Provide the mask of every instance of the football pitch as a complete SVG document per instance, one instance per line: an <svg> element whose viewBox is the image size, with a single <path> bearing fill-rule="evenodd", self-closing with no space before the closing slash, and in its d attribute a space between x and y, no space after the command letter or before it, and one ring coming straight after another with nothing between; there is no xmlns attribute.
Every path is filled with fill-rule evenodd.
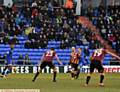
<svg viewBox="0 0 120 92"><path fill-rule="evenodd" d="M93 74L92 78L88 87L84 87L86 76L86 74L80 74L80 75L79 79L75 80L71 80L70 75L71 74L58 74L57 78L57 82L52 82L52 74L40 74L36 81L34 82L31 81L34 75L35 74L12 74L7 77L9 78L3 78L5 79L0 78L0 89L40 89L40 92L120 92L120 74L115 74L111 73L113 74L106 74L105 79L105 87L100 87L98 86L99 78L98 74Z"/></svg>

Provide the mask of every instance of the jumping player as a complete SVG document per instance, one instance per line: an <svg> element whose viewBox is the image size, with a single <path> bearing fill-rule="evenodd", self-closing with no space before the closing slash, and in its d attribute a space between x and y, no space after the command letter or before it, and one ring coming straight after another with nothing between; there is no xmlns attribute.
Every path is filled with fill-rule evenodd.
<svg viewBox="0 0 120 92"><path fill-rule="evenodd" d="M70 70L71 74L72 80L75 79L77 79L79 77L80 69L78 68L79 62L81 55L81 51L82 51L79 47L78 51L79 52L77 52L75 47L72 47L72 52L71 53L70 60L71 72Z"/></svg>
<svg viewBox="0 0 120 92"><path fill-rule="evenodd" d="M6 65L2 73L1 77L5 78L8 74L9 73L11 72L12 68L12 57L14 45L10 45L10 49L6 54Z"/></svg>
<svg viewBox="0 0 120 92"><path fill-rule="evenodd" d="M90 67L90 73L87 75L86 82L85 86L88 86L88 84L91 78L91 74L93 73L95 68L97 69L100 75L100 79L99 86L104 86L103 79L104 81L104 69L102 63L103 60L105 56L105 54L109 54L119 59L120 61L120 57L106 49L100 48L95 50L90 58L91 62Z"/></svg>
<svg viewBox="0 0 120 92"><path fill-rule="evenodd" d="M53 63L52 63L54 56L56 58L58 62L62 65L62 64L59 59L54 49L55 48L51 48L51 49L45 52L45 54L43 54L41 61L40 67L40 71L37 72L32 81L34 82L39 74L41 71L42 73L42 69L46 67L47 66L49 66L52 70L53 68L53 82L56 82L56 78L57 72L55 67Z"/></svg>

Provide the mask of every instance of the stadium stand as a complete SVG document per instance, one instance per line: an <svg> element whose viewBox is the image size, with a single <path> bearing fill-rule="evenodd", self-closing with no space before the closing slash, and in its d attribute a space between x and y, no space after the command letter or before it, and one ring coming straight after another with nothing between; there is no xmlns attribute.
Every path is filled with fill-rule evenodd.
<svg viewBox="0 0 120 92"><path fill-rule="evenodd" d="M48 1L50 0L44 0L36 2L31 2L30 4L26 3L21 7L16 7L14 4L12 8L10 8L2 6L0 8L0 56L4 56L9 49L10 49L9 44L15 44L14 52L13 54L13 58L14 64L17 64L20 55L24 56L28 55L30 62L30 64L38 64L39 61L43 53L44 52L51 47L54 47L64 65L68 64L70 56L70 47L74 46L83 48L88 47L90 52L90 55L94 48L95 49L97 45L100 45L95 36L93 32L90 31L77 22L78 16L76 16L74 12L74 8L70 9L66 9L65 7L61 6L57 3L52 3ZM85 15L86 16L91 20L93 24L97 26L100 30L101 35L119 54L120 52L120 9L119 11L120 6L109 6L107 11L106 12L103 6L100 6L91 10L89 7ZM107 55L104 61L104 65L108 65L110 63L111 57L112 56ZM58 66L58 64L55 60L55 64L57 64ZM84 61L84 58L82 58L82 61ZM89 58L86 59L89 61ZM83 55L84 57L84 52Z"/></svg>

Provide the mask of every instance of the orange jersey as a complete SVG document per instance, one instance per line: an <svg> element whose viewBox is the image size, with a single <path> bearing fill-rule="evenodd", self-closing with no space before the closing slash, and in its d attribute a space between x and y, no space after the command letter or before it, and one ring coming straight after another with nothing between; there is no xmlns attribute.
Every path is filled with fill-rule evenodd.
<svg viewBox="0 0 120 92"><path fill-rule="evenodd" d="M91 57L93 61L94 60L97 60L102 62L104 58L106 53L105 49L96 49L93 53Z"/></svg>
<svg viewBox="0 0 120 92"><path fill-rule="evenodd" d="M80 54L76 52L72 52L71 55L70 59L70 63L79 64L79 62Z"/></svg>

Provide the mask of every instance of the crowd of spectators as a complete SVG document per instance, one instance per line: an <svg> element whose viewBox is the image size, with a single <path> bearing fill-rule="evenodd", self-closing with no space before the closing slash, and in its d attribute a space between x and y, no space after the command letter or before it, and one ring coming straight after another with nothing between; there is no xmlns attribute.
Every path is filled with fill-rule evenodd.
<svg viewBox="0 0 120 92"><path fill-rule="evenodd" d="M18 58L18 61L16 63L19 65L31 65L30 59L28 54L27 53L24 57L21 53Z"/></svg>
<svg viewBox="0 0 120 92"><path fill-rule="evenodd" d="M26 53L24 57L22 54L20 54L16 62L14 59L13 64L24 65L31 65L31 61L29 55L27 54ZM3 54L5 55L0 55L0 65L8 63L6 61L6 59L7 53Z"/></svg>
<svg viewBox="0 0 120 92"><path fill-rule="evenodd" d="M74 6L72 7L74 8L69 7L61 6L59 4L56 0L52 0L53 2L49 0L33 0L35 1L30 4L26 3L21 7L17 8L14 4L12 8L10 8L2 6L0 8L0 43L9 43L9 41L18 44L19 44L19 42L16 37L20 35L28 37L28 41L27 39L25 43L25 48L46 48L48 43L48 41L54 40L56 41L60 41L60 48L64 49L72 46L81 45L88 43L90 48L93 49L98 45L99 45L99 41L96 38L94 33L88 29L85 28L80 24L77 22L78 16L75 15ZM107 10L102 6L98 6L100 7L94 8L89 7L87 11L85 12L85 16L89 17L89 19L94 23L92 24L96 25L103 38L108 41L111 46L118 51L118 48L120 48L120 35L119 37L120 31L120 9L119 11L120 6L109 6ZM10 39L9 36L14 36L14 39Z"/></svg>
<svg viewBox="0 0 120 92"><path fill-rule="evenodd" d="M6 58L6 54L4 55L0 55L0 65L3 64L7 63L6 62L5 60Z"/></svg>
<svg viewBox="0 0 120 92"><path fill-rule="evenodd" d="M120 45L120 35L119 37L120 31L120 8L119 10L120 6L108 6L107 10L105 10L105 8L101 6L98 7L93 9L93 10L89 8L86 15L87 15L92 22L99 30L99 32L103 38L104 39L109 42L107 43L112 46L113 49L116 49L117 52L120 53L120 49L119 51ZM98 44L98 41L97 41L94 43ZM93 40L89 41L92 43ZM96 36L93 36L94 40L95 39L94 37Z"/></svg>
<svg viewBox="0 0 120 92"><path fill-rule="evenodd" d="M61 43L60 48L64 48L79 44L80 39L77 39L77 34L81 34L79 32L79 30L81 27L82 26L77 23L77 19L75 15L74 8L68 7L66 9L63 5L62 7L58 5L60 4L55 0L52 1L54 2L50 2L50 0L41 0L37 1L34 1L30 6L27 2L24 6L25 7L17 8L15 5L11 8L5 7L1 7L0 16L0 23L2 24L0 28L1 29L1 33L5 33L4 34L1 38L2 39L1 44L2 42L6 43L9 38L9 36L16 36L23 35L28 37L28 39L25 43L25 48L46 48L48 43L48 41L53 40L61 41ZM17 44L19 44L18 41ZM5 38L6 40L4 40ZM7 39L6 38L7 36Z"/></svg>

